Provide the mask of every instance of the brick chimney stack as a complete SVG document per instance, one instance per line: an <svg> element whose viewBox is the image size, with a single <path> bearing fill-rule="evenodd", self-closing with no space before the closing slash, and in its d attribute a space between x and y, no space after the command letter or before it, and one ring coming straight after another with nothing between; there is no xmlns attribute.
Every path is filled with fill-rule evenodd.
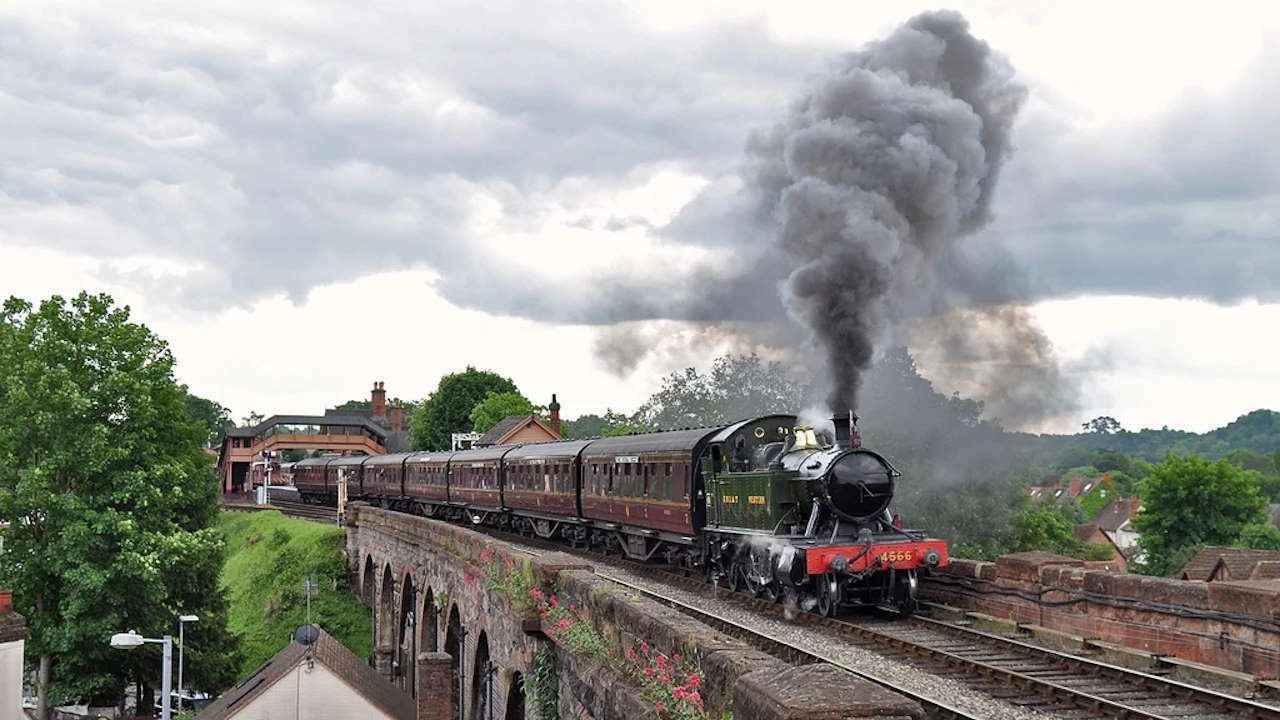
<svg viewBox="0 0 1280 720"><path fill-rule="evenodd" d="M372 412L374 418L386 418L387 412L384 384L382 381L376 381L373 388L371 395Z"/></svg>
<svg viewBox="0 0 1280 720"><path fill-rule="evenodd" d="M1139 495L1132 495L1129 499L1129 518L1131 521L1135 519L1139 511L1141 505L1141 501Z"/></svg>
<svg viewBox="0 0 1280 720"><path fill-rule="evenodd" d="M561 407L557 400L556 394L553 393L551 402L548 407L550 415L550 423L552 428L557 435L560 435L561 431L560 411Z"/></svg>
<svg viewBox="0 0 1280 720"><path fill-rule="evenodd" d="M1070 479L1069 492L1072 497L1077 497L1080 493L1081 484L1079 475L1072 475Z"/></svg>
<svg viewBox="0 0 1280 720"><path fill-rule="evenodd" d="M402 404L399 398L394 398L391 410L391 427L394 432L401 432L403 424L403 409Z"/></svg>

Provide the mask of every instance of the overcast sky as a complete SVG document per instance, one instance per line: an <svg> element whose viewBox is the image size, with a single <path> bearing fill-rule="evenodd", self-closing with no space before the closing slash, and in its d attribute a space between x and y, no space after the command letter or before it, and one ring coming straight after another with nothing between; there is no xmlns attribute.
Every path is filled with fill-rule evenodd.
<svg viewBox="0 0 1280 720"><path fill-rule="evenodd" d="M181 381L236 413L312 412L367 392L375 379L400 398L424 397L442 374L472 364L508 374L536 402L558 392L566 415L636 407L672 368L705 364L730 345L722 328L601 310L613 284L665 294L681 268L721 257L704 245L672 243L659 231L696 197L734 184L749 132L772 125L841 54L882 36L929 5L911 2L537 3L312 3L285 16L272 4L67 3L44 1L0 6L0 291L33 299L85 289L110 291L174 346ZM1209 429L1257 407L1280 407L1280 14L1274 3L1149 3L958 3L976 35L1007 56L1030 95L1014 128L1015 150L995 192L995 220L973 243L1005 248L1027 277L1021 293L1083 391L1078 421L1109 413L1126 425ZM597 358L598 339L623 333L657 350L630 358Z"/></svg>

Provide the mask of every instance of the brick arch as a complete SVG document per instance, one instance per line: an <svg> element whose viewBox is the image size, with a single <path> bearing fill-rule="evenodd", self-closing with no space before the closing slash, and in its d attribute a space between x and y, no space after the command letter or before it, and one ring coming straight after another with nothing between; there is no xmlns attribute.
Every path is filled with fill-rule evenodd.
<svg viewBox="0 0 1280 720"><path fill-rule="evenodd" d="M395 604L394 574L390 562L383 566L379 588L379 598L377 614L377 639L380 647L393 648L396 644Z"/></svg>
<svg viewBox="0 0 1280 720"><path fill-rule="evenodd" d="M363 570L361 576L361 598L368 607L374 607L377 594L377 578L374 559L371 554L365 557Z"/></svg>
<svg viewBox="0 0 1280 720"><path fill-rule="evenodd" d="M505 710L503 714L504 720L524 720L526 713L524 678L522 672L516 671L510 674L505 695Z"/></svg>
<svg viewBox="0 0 1280 720"><path fill-rule="evenodd" d="M396 648L397 662L400 669L401 686L408 690L411 696L416 696L416 685L412 680L416 678L417 664L416 656L418 649L416 645L418 615L417 604L417 590L410 569L405 569L400 585L399 609L396 615Z"/></svg>
<svg viewBox="0 0 1280 720"><path fill-rule="evenodd" d="M436 599L432 588L428 585L420 595L418 604L419 610L418 617L421 619L418 624L419 634L419 652L436 652L440 644L439 636L440 616L442 610L436 606Z"/></svg>
<svg viewBox="0 0 1280 720"><path fill-rule="evenodd" d="M444 652L450 655L451 661L451 681L455 690L455 696L461 705L465 704L467 698L461 683L461 673L466 653L466 646L465 627L462 622L457 603L452 602L448 611L445 632Z"/></svg>
<svg viewBox="0 0 1280 720"><path fill-rule="evenodd" d="M479 630L474 646L470 675L471 697L469 717L473 720L488 720L491 716L492 708L499 689L498 684L497 669L492 666L487 634L484 630Z"/></svg>

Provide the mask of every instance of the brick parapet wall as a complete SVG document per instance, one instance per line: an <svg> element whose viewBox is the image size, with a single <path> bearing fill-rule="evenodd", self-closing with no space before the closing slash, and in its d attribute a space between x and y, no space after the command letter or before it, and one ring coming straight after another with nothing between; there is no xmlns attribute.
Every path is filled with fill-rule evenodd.
<svg viewBox="0 0 1280 720"><path fill-rule="evenodd" d="M633 595L619 585L596 576L590 565L575 557L556 552L540 554L528 560L537 585L546 593L557 592L560 604L573 604L584 622L591 623L619 658L640 639L669 655L680 651L697 662L703 677L703 693L714 717L738 705L769 709L762 717L795 720L833 716L852 719L924 717L918 704L828 665L823 673L797 673L785 690L772 681L791 666L657 602ZM474 633L483 625L490 634L489 648L501 664L515 663L527 679L535 653L544 643L537 609L487 589L485 566L527 556L513 545L467 528L354 503L349 510L348 554L360 575L362 559L376 546L375 561L385 563L388 555L408 555L413 547L418 557L411 561L424 575L455 578L454 586L435 588L449 595L448 605L459 604L466 626ZM561 645L554 645L560 680L560 699L562 716L589 719L644 717L654 714L651 702L615 667L594 657L569 655ZM511 653L501 653L501 646L513 648ZM526 637L514 638L517 627ZM833 684L842 690L833 694Z"/></svg>
<svg viewBox="0 0 1280 720"><path fill-rule="evenodd" d="M1087 570L1080 560L1044 553L1022 553L998 558L994 563L957 559L922 584L921 593L924 598L1024 624L1036 625L1090 640L1101 641L1156 655L1166 655L1272 680L1280 676L1280 583L1210 583Z"/></svg>

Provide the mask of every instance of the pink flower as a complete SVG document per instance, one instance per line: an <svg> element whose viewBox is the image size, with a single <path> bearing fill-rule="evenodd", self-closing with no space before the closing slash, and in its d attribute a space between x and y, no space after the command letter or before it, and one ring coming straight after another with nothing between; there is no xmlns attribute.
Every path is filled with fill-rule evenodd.
<svg viewBox="0 0 1280 720"><path fill-rule="evenodd" d="M685 689L681 688L677 688L673 690L672 695L676 700L684 700L686 695Z"/></svg>
<svg viewBox="0 0 1280 720"><path fill-rule="evenodd" d="M665 668L667 663L666 657L662 655L658 655L656 659L657 663L659 667Z"/></svg>
<svg viewBox="0 0 1280 720"><path fill-rule="evenodd" d="M558 606L558 599L556 595L552 594L549 599L550 605L554 607Z"/></svg>
<svg viewBox="0 0 1280 720"><path fill-rule="evenodd" d="M641 647L641 652L648 653L649 651L649 646L647 642L642 640L640 648Z"/></svg>
<svg viewBox="0 0 1280 720"><path fill-rule="evenodd" d="M487 563L491 560L492 556L491 552L487 548L480 553L479 559L483 562Z"/></svg>
<svg viewBox="0 0 1280 720"><path fill-rule="evenodd" d="M682 662L681 661L682 657L679 653L675 653L672 657L673 662L678 663Z"/></svg>
<svg viewBox="0 0 1280 720"><path fill-rule="evenodd" d="M544 596L541 590L537 588L531 588L529 591L530 598L536 601L541 601Z"/></svg>
<svg viewBox="0 0 1280 720"><path fill-rule="evenodd" d="M690 675L687 684L688 687L696 688L700 687L701 682L699 674L695 672Z"/></svg>
<svg viewBox="0 0 1280 720"><path fill-rule="evenodd" d="M646 677L652 679L655 675L655 671L653 667L645 667L645 673Z"/></svg>
<svg viewBox="0 0 1280 720"><path fill-rule="evenodd" d="M687 694L687 700L700 707L702 706L702 700L698 691L694 691Z"/></svg>
<svg viewBox="0 0 1280 720"><path fill-rule="evenodd" d="M655 707L656 711L660 714L665 710L665 703L660 700L656 702Z"/></svg>
<svg viewBox="0 0 1280 720"><path fill-rule="evenodd" d="M634 648L628 648L626 652L626 657L630 662L635 663L637 659L637 656Z"/></svg>
<svg viewBox="0 0 1280 720"><path fill-rule="evenodd" d="M571 624L570 619L564 618L559 621L558 626L559 630L565 630L569 628Z"/></svg>

